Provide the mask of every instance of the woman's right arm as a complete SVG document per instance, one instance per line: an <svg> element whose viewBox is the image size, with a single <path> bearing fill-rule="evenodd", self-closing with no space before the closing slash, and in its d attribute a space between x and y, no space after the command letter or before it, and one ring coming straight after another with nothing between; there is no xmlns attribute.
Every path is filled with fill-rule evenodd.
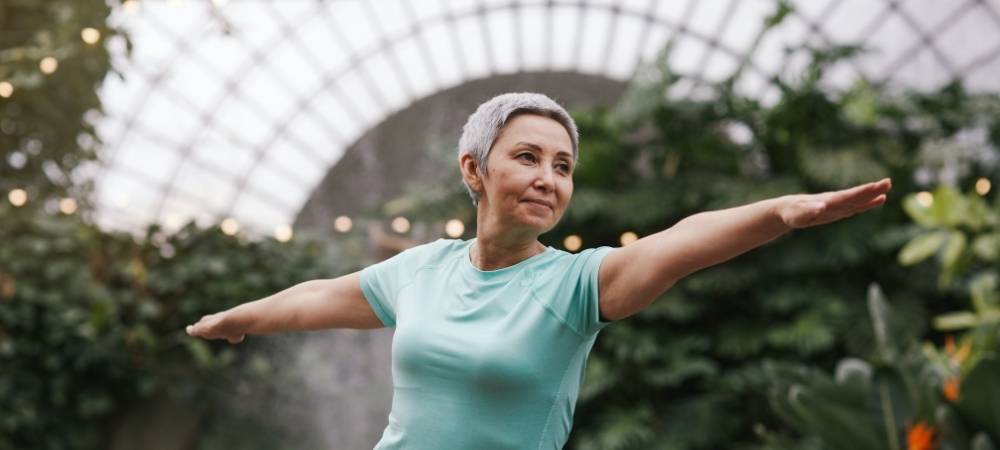
<svg viewBox="0 0 1000 450"><path fill-rule="evenodd" d="M319 279L306 281L262 299L242 304L228 310L202 317L197 323L185 327L189 335L212 339L225 339L232 343L242 342L246 334L266 334L289 331L299 331L335 328L370 329L384 327L365 298L360 285L360 271L332 279Z"/></svg>

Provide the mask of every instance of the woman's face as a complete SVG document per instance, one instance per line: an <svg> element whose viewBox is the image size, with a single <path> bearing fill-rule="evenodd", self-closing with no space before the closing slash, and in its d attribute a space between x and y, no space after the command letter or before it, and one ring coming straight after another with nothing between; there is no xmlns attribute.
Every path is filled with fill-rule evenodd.
<svg viewBox="0 0 1000 450"><path fill-rule="evenodd" d="M566 129L557 121L548 117L530 114L520 114L508 121L488 155L486 176L481 178L480 195L480 208L486 208L487 217L506 227L530 229L537 234L541 234L553 228L559 221L569 203L573 189L572 175L575 163L572 154L572 142Z"/></svg>

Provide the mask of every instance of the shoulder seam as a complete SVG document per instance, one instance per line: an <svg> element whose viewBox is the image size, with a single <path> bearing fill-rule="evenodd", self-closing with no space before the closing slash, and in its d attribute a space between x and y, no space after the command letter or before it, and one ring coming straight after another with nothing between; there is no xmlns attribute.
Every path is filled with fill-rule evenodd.
<svg viewBox="0 0 1000 450"><path fill-rule="evenodd" d="M441 260L431 263L427 263L418 267L417 269L412 272L411 278L404 283L393 293L393 297L397 297L401 291L407 287L411 284L416 280L416 274L421 271L427 269L432 269L437 267L441 264Z"/></svg>

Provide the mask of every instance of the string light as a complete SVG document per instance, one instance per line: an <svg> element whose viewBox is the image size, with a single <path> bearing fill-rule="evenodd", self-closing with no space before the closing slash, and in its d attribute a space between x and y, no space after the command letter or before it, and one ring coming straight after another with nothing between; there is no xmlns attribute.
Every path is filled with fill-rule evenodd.
<svg viewBox="0 0 1000 450"><path fill-rule="evenodd" d="M23 152L17 151L13 151L8 158L8 162L10 166L16 169L20 169L24 167L27 161L27 156Z"/></svg>
<svg viewBox="0 0 1000 450"><path fill-rule="evenodd" d="M622 246L626 246L637 240L638 238L637 234L631 231L628 231L623 233L620 237L620 242Z"/></svg>
<svg viewBox="0 0 1000 450"><path fill-rule="evenodd" d="M275 231L275 237L278 241L283 242L288 242L292 238L293 234L293 229L288 225L284 224L277 227Z"/></svg>
<svg viewBox="0 0 1000 450"><path fill-rule="evenodd" d="M406 233L410 228L410 222L404 217L397 217L391 221L391 225L392 229L398 233Z"/></svg>
<svg viewBox="0 0 1000 450"><path fill-rule="evenodd" d="M463 222L457 219L451 219L446 223L445 227L445 231L448 236L452 238L457 238L463 234L465 229Z"/></svg>
<svg viewBox="0 0 1000 450"><path fill-rule="evenodd" d="M59 208L62 213L67 215L72 214L77 210L77 205L75 199L71 198L63 198L59 204Z"/></svg>
<svg viewBox="0 0 1000 450"><path fill-rule="evenodd" d="M101 36L100 31L96 29L91 27L81 29L81 38L86 44L93 45L99 41Z"/></svg>
<svg viewBox="0 0 1000 450"><path fill-rule="evenodd" d="M985 178L979 178L976 182L975 187L976 191L979 195L984 196L990 191L991 187L991 183L989 179Z"/></svg>
<svg viewBox="0 0 1000 450"><path fill-rule="evenodd" d="M0 97L8 98L12 95L14 90L13 86L10 82L6 81L2 81L0 84Z"/></svg>
<svg viewBox="0 0 1000 450"><path fill-rule="evenodd" d="M8 197L9 201L16 207L22 206L26 203L27 199L27 194L25 190L18 188L10 191Z"/></svg>
<svg viewBox="0 0 1000 450"><path fill-rule="evenodd" d="M128 198L122 194L117 194L114 199L113 202L115 206L122 209L126 208L129 204Z"/></svg>
<svg viewBox="0 0 1000 450"><path fill-rule="evenodd" d="M167 228L172 230L180 228L182 224L183 218L178 214L174 212L166 213L165 220L165 224Z"/></svg>
<svg viewBox="0 0 1000 450"><path fill-rule="evenodd" d="M239 226L236 220L232 218L225 218L221 223L221 228L224 233L231 236L236 234L239 230Z"/></svg>
<svg viewBox="0 0 1000 450"><path fill-rule="evenodd" d="M139 7L139 2L135 0L125 0L122 4L123 9L128 12L132 12L136 11Z"/></svg>
<svg viewBox="0 0 1000 450"><path fill-rule="evenodd" d="M56 58L49 56L44 58L40 61L39 66L40 70L45 74L50 74L56 71L58 67L58 62Z"/></svg>
<svg viewBox="0 0 1000 450"><path fill-rule="evenodd" d="M352 227L352 221L349 217L345 216L337 216L334 221L334 227L336 231L343 233L350 231Z"/></svg>
<svg viewBox="0 0 1000 450"><path fill-rule="evenodd" d="M563 242L563 247L572 252L579 250L582 245L582 240L580 236L574 234L566 237Z"/></svg>
<svg viewBox="0 0 1000 450"><path fill-rule="evenodd" d="M919 205L923 207L928 208L933 205L933 196L930 192L922 191L916 194L916 200Z"/></svg>

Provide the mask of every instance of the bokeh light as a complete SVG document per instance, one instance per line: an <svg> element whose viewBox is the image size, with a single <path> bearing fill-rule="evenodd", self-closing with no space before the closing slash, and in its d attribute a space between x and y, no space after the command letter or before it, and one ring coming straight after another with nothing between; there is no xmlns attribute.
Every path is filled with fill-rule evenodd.
<svg viewBox="0 0 1000 450"><path fill-rule="evenodd" d="M580 249L582 245L582 238L576 234L567 236L564 240L563 243L564 248L571 252L574 252Z"/></svg>
<svg viewBox="0 0 1000 450"><path fill-rule="evenodd" d="M452 238L458 238L464 233L465 227L462 221L457 219L451 219L446 223L445 228L446 235Z"/></svg>
<svg viewBox="0 0 1000 450"><path fill-rule="evenodd" d="M410 224L409 220L404 217L397 217L392 220L391 224L391 228L398 233L407 233L410 229Z"/></svg>
<svg viewBox="0 0 1000 450"><path fill-rule="evenodd" d="M8 198L12 205L16 207L23 206L27 201L27 194L25 190L18 188L19 189L14 189L9 192Z"/></svg>
<svg viewBox="0 0 1000 450"><path fill-rule="evenodd" d="M990 191L991 187L991 183L989 179L985 178L979 178L975 185L975 189L978 194L984 196Z"/></svg>
<svg viewBox="0 0 1000 450"><path fill-rule="evenodd" d="M40 70L45 74L52 74L57 70L58 66L58 60L55 58L50 56L44 58L40 61L39 66Z"/></svg>
<svg viewBox="0 0 1000 450"><path fill-rule="evenodd" d="M337 216L334 221L334 229L339 232L344 233L349 232L352 228L352 221L350 217L346 216Z"/></svg>
<svg viewBox="0 0 1000 450"><path fill-rule="evenodd" d="M293 230L288 224L284 224L277 227L274 234L276 240L283 242L287 242L291 239L293 235Z"/></svg>
<svg viewBox="0 0 1000 450"><path fill-rule="evenodd" d="M232 235L236 234L239 230L239 225L235 219L231 218L225 218L221 223L221 228L224 233L228 235Z"/></svg>
<svg viewBox="0 0 1000 450"><path fill-rule="evenodd" d="M622 246L626 246L638 240L638 235L631 231L625 231L620 237L620 242Z"/></svg>
<svg viewBox="0 0 1000 450"><path fill-rule="evenodd" d="M90 45L94 45L99 41L101 36L100 31L92 27L88 27L81 30L81 39L86 43Z"/></svg>

